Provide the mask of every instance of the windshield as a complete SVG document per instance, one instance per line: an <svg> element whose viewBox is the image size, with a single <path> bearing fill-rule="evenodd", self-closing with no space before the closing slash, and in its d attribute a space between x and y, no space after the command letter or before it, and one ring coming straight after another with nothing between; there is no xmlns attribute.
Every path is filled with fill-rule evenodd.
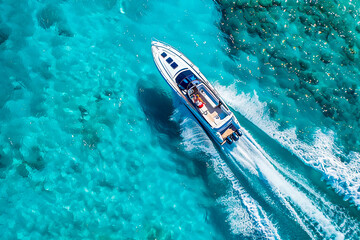
<svg viewBox="0 0 360 240"><path fill-rule="evenodd" d="M190 70L187 70L181 73L176 77L176 81L178 86L181 90L185 90L190 88L192 86L200 82L198 81L194 81L198 79L197 78Z"/></svg>

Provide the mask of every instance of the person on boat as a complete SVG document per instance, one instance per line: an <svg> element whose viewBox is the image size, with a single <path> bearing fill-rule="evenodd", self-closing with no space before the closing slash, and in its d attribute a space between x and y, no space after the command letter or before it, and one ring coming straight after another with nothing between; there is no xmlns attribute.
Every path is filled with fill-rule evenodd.
<svg viewBox="0 0 360 240"><path fill-rule="evenodd" d="M194 94L193 100L196 105L198 108L202 108L205 104L203 100L202 100L198 94L194 95L196 94Z"/></svg>

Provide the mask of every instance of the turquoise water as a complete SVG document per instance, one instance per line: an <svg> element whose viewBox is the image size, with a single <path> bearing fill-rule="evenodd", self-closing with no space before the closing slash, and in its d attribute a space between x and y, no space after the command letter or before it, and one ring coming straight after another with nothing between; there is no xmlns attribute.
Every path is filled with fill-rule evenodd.
<svg viewBox="0 0 360 240"><path fill-rule="evenodd" d="M344 30L316 4L302 5L260 3L241 1L232 2L203 0L171 2L158 0L148 1L142 0L70 1L0 1L0 69L1 75L0 106L0 227L3 239L278 239L356 239L360 234L360 201L359 144L356 137L359 123L357 98L358 56L357 37L358 31L356 6L352 8L348 3L322 5L346 20ZM153 63L150 46L152 36L175 46L195 63L219 91L232 108L245 130L242 139L230 148L221 149L213 143L173 95ZM338 34L329 40L301 30L311 11L321 12L328 21L322 22ZM289 62L290 54L305 62L301 74L313 74L320 85L303 82L303 89L296 84L295 73L285 71L281 66ZM261 57L261 51L268 52L275 47L289 51L277 50L272 59ZM318 55L317 51L326 51L318 61L311 62L304 52ZM322 80L327 70L332 77L342 73L341 81ZM243 11L246 16L226 18L227 11L239 13ZM270 36L262 35L255 26L268 27ZM339 93L328 99L326 89ZM317 45L320 40L330 48ZM298 38L290 40L296 30ZM353 129L344 134L347 125ZM345 50L339 43L348 44ZM252 44L242 46L241 41ZM299 95L296 99L289 92ZM322 21L315 17L312 21Z"/></svg>

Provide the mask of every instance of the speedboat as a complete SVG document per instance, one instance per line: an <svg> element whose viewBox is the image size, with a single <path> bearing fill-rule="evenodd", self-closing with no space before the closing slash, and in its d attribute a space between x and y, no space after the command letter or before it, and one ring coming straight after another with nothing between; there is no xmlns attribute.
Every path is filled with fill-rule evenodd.
<svg viewBox="0 0 360 240"><path fill-rule="evenodd" d="M228 107L215 89L192 62L180 52L166 43L153 39L151 43L151 48L154 61L160 73L175 93L198 121L202 127L219 145L230 144L239 139L242 134L240 125L233 113Z"/></svg>

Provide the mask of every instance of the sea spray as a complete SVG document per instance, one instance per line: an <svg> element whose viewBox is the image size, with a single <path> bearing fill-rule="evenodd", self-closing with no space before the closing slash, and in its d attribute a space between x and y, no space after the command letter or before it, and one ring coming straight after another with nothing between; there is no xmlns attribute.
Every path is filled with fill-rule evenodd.
<svg viewBox="0 0 360 240"><path fill-rule="evenodd" d="M230 106L234 108L269 135L295 154L307 164L322 172L324 178L339 194L344 195L346 199L351 199L356 205L360 205L360 194L357 190L360 186L359 168L358 165L359 153L353 152L347 156L334 142L334 134L330 131L325 133L319 129L314 134L312 142L308 143L298 138L296 134L296 127L291 129L281 130L278 123L270 119L267 104L260 101L256 93L249 94L241 93L239 94L234 85L227 87L216 85L217 89L224 97ZM348 162L342 162L340 156L345 156L352 160Z"/></svg>
<svg viewBox="0 0 360 240"><path fill-rule="evenodd" d="M176 121L180 122L182 129L181 135L184 139L184 145L188 151L200 151L209 155L211 164L216 172L219 178L224 178L231 183L232 188L230 188L225 196L221 196L217 201L226 207L226 212L228 212L228 218L231 229L234 234L240 234L244 236L256 236L257 234L268 239L280 239L276 229L257 202L244 190L240 183L229 168L226 163L217 152L212 142L201 127L195 123L193 118L186 114L187 109L178 102L176 101L177 108L172 118Z"/></svg>

